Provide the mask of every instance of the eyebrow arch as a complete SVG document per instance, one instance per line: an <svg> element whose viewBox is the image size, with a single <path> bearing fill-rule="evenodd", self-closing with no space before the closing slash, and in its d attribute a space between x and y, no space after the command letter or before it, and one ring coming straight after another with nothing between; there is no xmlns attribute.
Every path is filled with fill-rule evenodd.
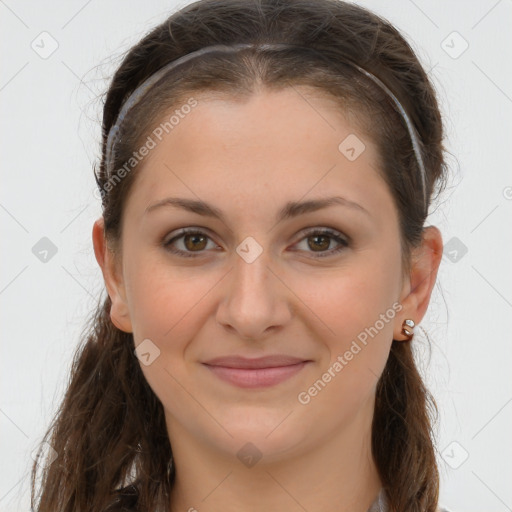
<svg viewBox="0 0 512 512"><path fill-rule="evenodd" d="M334 205L340 205L371 216L368 210L358 203L354 202L342 197L337 196L335 197L321 198L305 201L290 201L279 211L276 217L277 222L298 216L307 213L316 211ZM184 198L169 197L148 206L144 211L144 215L158 208L169 206L183 209L199 215L216 218L225 223L225 219L221 210L203 201Z"/></svg>

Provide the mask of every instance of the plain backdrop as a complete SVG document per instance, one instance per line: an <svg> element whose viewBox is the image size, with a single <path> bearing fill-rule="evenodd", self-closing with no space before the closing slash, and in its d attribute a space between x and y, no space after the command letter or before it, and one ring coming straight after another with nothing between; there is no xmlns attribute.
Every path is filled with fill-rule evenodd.
<svg viewBox="0 0 512 512"><path fill-rule="evenodd" d="M50 2L0 0L1 74L0 78L1 166L0 212L2 257L0 280L1 331L0 472L0 511L29 510L29 473L32 453L48 425L66 387L71 359L85 321L103 287L101 272L94 257L91 235L93 221L101 215L100 201L94 196L93 164L99 157L101 99L122 53L185 2L165 1L140 2L123 0L56 1ZM433 207L429 222L441 228L446 246L430 308L415 339L421 371L437 401L440 412L437 447L441 474L441 504L456 512L498 512L512 510L512 395L511 360L512 295L511 248L512 179L510 154L512 119L512 0L406 0L383 2L367 0L358 2L390 20L400 29L417 53L437 88L446 127L450 184L442 199Z"/></svg>

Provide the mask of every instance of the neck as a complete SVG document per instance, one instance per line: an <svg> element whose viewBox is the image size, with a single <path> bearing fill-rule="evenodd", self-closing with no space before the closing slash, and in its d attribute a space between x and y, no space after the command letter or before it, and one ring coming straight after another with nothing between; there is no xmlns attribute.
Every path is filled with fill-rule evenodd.
<svg viewBox="0 0 512 512"><path fill-rule="evenodd" d="M371 421L373 413L373 401L348 425L336 430L320 444L304 449L297 448L296 453L285 458L261 458L253 467L246 467L233 455L199 439L168 417L167 422L173 454L176 476L171 498L171 511L231 512L243 510L248 512L282 510L294 512L367 512L377 498L382 486L371 452Z"/></svg>

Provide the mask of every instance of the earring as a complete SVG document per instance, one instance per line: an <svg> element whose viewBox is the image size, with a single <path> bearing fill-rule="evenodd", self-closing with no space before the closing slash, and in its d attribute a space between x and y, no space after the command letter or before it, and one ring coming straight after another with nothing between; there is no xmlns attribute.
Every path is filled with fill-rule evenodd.
<svg viewBox="0 0 512 512"><path fill-rule="evenodd" d="M414 336L414 331L415 323L414 321L410 319L405 319L402 325L402 333L412 338L413 334Z"/></svg>

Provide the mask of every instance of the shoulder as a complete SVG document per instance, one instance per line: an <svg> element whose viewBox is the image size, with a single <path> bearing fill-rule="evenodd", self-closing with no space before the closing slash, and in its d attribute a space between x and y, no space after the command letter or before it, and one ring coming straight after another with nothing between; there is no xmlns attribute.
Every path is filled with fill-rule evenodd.
<svg viewBox="0 0 512 512"><path fill-rule="evenodd" d="M452 511L444 507L440 506L439 505L436 512L452 512Z"/></svg>

